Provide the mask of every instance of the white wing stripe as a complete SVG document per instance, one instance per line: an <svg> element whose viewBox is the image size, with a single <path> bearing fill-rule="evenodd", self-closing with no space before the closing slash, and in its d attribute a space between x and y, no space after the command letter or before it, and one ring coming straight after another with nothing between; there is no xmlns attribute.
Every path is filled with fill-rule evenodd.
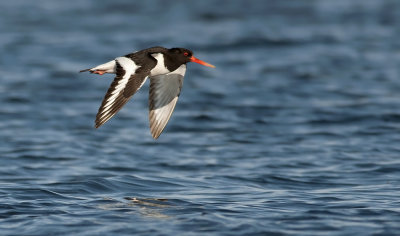
<svg viewBox="0 0 400 236"><path fill-rule="evenodd" d="M126 86L131 76L140 66L137 66L134 62L134 61L126 57L120 57L116 58L116 60L123 69L124 69L125 73L123 77L118 83L118 84L115 88L115 89L111 94L113 95L107 99L107 103L105 105L106 107L112 105L115 100L115 99L118 95Z"/></svg>

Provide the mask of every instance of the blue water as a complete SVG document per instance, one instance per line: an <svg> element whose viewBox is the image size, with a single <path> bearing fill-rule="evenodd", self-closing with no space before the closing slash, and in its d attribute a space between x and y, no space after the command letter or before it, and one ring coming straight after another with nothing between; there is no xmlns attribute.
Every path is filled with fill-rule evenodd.
<svg viewBox="0 0 400 236"><path fill-rule="evenodd" d="M400 0L379 0L215 1L211 0L183 1L13 0L0 3L0 235L400 235ZM99 129L93 129L96 113L113 75L98 76L76 72L130 52L157 45L168 47L185 47L193 50L196 57L215 65L215 69L189 63L181 96L171 120L163 134L156 141L151 138L148 122L148 84L115 117Z"/></svg>

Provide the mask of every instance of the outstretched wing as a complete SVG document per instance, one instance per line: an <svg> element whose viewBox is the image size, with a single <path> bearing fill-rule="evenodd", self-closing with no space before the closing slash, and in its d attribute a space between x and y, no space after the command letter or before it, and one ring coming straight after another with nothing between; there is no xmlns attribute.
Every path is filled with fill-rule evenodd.
<svg viewBox="0 0 400 236"><path fill-rule="evenodd" d="M186 71L186 65L184 64L174 71L167 74L154 76L150 77L149 107L149 117L151 133L154 139L158 138L164 129L170 118L174 109L180 93L183 83L184 76Z"/></svg>
<svg viewBox="0 0 400 236"><path fill-rule="evenodd" d="M124 57L117 57L116 60L116 76L113 81L108 90L104 98L97 114L95 122L95 127L98 128L106 122L118 112L126 103L140 88L144 83L149 75L149 71L141 71L140 66L137 66L130 58Z"/></svg>

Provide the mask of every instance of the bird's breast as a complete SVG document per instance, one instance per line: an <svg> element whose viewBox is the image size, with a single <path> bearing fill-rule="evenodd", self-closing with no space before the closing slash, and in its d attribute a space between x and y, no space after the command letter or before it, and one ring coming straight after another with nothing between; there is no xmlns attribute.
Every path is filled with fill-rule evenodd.
<svg viewBox="0 0 400 236"><path fill-rule="evenodd" d="M151 54L157 61L157 63L155 67L150 71L150 76L160 75L170 73L170 72L166 66L165 67L164 55L161 53L153 53L155 54Z"/></svg>

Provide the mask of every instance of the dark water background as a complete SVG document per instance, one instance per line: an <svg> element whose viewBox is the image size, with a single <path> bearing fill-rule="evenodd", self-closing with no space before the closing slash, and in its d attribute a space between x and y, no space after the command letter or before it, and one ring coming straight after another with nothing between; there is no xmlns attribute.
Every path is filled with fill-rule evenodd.
<svg viewBox="0 0 400 236"><path fill-rule="evenodd" d="M0 3L0 235L400 235L400 0L387 0L205 1L183 1L13 0ZM188 67L183 90L175 112L165 131L157 141L152 140L148 126L147 110L148 84L111 120L98 130L93 128L94 117L112 77L76 73L81 69L99 64L130 52L156 45L191 48L197 57L217 66L215 70L192 63Z"/></svg>

